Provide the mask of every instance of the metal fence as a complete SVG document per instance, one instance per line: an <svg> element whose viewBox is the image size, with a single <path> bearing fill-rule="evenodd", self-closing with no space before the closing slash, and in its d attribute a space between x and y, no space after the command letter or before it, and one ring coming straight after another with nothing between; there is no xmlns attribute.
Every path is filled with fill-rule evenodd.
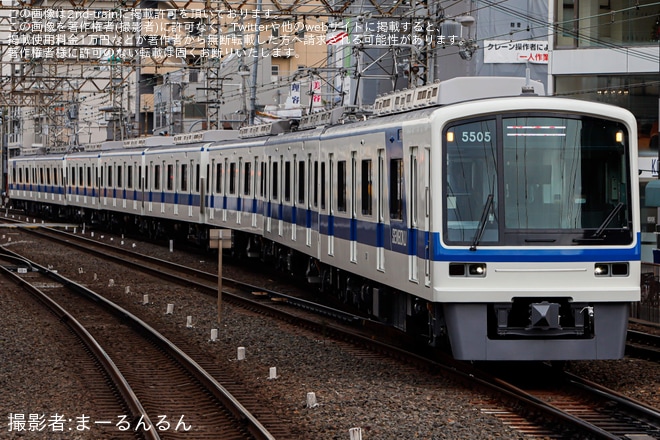
<svg viewBox="0 0 660 440"><path fill-rule="evenodd" d="M640 302L632 303L631 312L630 317L657 323L660 323L660 264L649 263L643 262L641 273L641 297Z"/></svg>

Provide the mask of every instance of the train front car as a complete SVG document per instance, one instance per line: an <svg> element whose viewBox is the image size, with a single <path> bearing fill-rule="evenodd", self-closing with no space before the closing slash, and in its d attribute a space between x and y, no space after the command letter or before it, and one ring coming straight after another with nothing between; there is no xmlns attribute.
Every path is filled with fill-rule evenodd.
<svg viewBox="0 0 660 440"><path fill-rule="evenodd" d="M640 243L636 121L628 111L608 105L548 97L518 97L459 104L438 109L432 118L433 134L441 150L432 167L443 174L433 185L434 238L433 243L435 316L443 316L454 356L464 360L551 360L614 359L623 357L630 302L639 301Z"/></svg>

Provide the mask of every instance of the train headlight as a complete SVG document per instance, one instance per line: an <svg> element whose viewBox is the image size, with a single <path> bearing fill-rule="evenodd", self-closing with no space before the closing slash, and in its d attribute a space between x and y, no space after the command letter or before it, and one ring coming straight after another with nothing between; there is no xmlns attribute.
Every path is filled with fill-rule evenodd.
<svg viewBox="0 0 660 440"><path fill-rule="evenodd" d="M626 262L615 262L613 263L596 263L594 269L594 275L597 277L624 277L629 276L629 264Z"/></svg>
<svg viewBox="0 0 660 440"><path fill-rule="evenodd" d="M454 277L485 277L487 272L487 265L484 263L449 263L449 276Z"/></svg>
<svg viewBox="0 0 660 440"><path fill-rule="evenodd" d="M609 276L609 266L610 265L606 264L597 263L595 266L594 272L595 276Z"/></svg>
<svg viewBox="0 0 660 440"><path fill-rule="evenodd" d="M470 264L468 267L468 276L472 276L483 277L486 275L486 264L484 263L478 263L476 264Z"/></svg>

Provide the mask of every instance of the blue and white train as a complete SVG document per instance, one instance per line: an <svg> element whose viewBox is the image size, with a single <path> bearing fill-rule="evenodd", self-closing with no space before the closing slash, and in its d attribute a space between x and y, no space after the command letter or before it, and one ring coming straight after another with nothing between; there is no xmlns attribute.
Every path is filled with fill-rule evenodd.
<svg viewBox="0 0 660 440"><path fill-rule="evenodd" d="M542 84L518 78L458 78L378 98L369 117L341 119L339 109L297 120L244 129L240 139L231 131L215 133L221 140L208 140L212 132L131 141L135 145L62 154L20 156L9 159L9 193L13 206L60 215L76 215L83 222L100 221L150 234L175 234L205 241L209 229L232 228L234 252L271 261L318 284L322 292L336 295L373 318L425 337L433 344L448 342L455 358L466 360L551 360L614 359L623 357L630 303L640 299L640 235L636 122L631 112L609 105L543 96Z"/></svg>

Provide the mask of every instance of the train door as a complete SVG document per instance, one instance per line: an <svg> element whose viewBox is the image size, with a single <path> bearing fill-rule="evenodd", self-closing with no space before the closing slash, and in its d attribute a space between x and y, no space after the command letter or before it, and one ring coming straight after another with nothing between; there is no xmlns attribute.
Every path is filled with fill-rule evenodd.
<svg viewBox="0 0 660 440"><path fill-rule="evenodd" d="M356 201L356 191L357 169L357 151L351 151L351 166L350 199L349 203L350 215L350 248L349 253L351 262L356 263L357 261L357 224Z"/></svg>
<svg viewBox="0 0 660 440"><path fill-rule="evenodd" d="M208 211L207 215L209 220L214 220L215 216L215 196L217 192L216 185L217 185L218 165L214 159L210 159L209 170L207 177L209 185L208 198Z"/></svg>
<svg viewBox="0 0 660 440"><path fill-rule="evenodd" d="M250 176L246 177L252 180L252 193L251 222L251 226L256 229L258 222L258 218L257 185L259 181L258 171L259 169L259 161L258 157L254 157L253 168L252 166Z"/></svg>
<svg viewBox="0 0 660 440"><path fill-rule="evenodd" d="M425 286L430 287L431 283L430 245L430 224L431 200L430 187L431 171L430 167L431 165L430 148L426 147L424 150L424 155L422 167L425 173L420 182L423 184L423 200L424 206L423 225L422 223L424 234L424 278Z"/></svg>
<svg viewBox="0 0 660 440"><path fill-rule="evenodd" d="M227 205L228 201L227 196L227 186L228 182L227 178L231 180L231 174L229 170L229 160L225 157L223 168L225 172L222 176L223 183L222 188L223 186L222 199L222 221L225 222L227 221Z"/></svg>
<svg viewBox="0 0 660 440"><path fill-rule="evenodd" d="M126 162L122 162L117 166L118 180L118 188L121 190L120 194L122 206L124 210L127 208L127 191L128 183L132 177L129 177L130 172L130 168ZM124 171L126 175L124 177Z"/></svg>
<svg viewBox="0 0 660 440"><path fill-rule="evenodd" d="M418 282L418 211L418 188L419 182L417 153L418 155L418 147L410 147L409 174L410 178L409 193L409 221L408 228L409 232L408 243L409 248L408 257L408 263L409 281L416 283Z"/></svg>
<svg viewBox="0 0 660 440"><path fill-rule="evenodd" d="M245 171L245 166L249 164L249 162L245 163L243 162L243 158L239 156L238 161L238 172L236 176L238 181L237 183L238 187L236 193L236 224L239 225L241 224L241 218L243 215L243 193L246 189L246 183L242 178L243 174Z"/></svg>
<svg viewBox="0 0 660 440"><path fill-rule="evenodd" d="M168 180L171 181L173 180L173 183L169 189L173 190L174 194L173 207L173 214L178 216L179 210L179 199L182 192L182 188L187 184L183 178L183 170L181 170L181 167L186 168L186 164L182 164L176 159L174 166L174 173L173 177L170 171Z"/></svg>
<svg viewBox="0 0 660 440"><path fill-rule="evenodd" d="M299 172L297 165L298 162L296 153L295 155L294 153L292 165L287 165L287 170L293 165L293 193L290 197L290 202L292 206L292 211L290 223L291 225L291 239L294 243L297 239L297 216L298 200L297 195L299 190L301 190L298 180ZM290 171L285 174L289 177Z"/></svg>
<svg viewBox="0 0 660 440"><path fill-rule="evenodd" d="M328 255L334 256L334 194L335 182L333 181L334 175L334 156L331 152L328 156L328 175L330 182L327 183L329 196L328 203Z"/></svg>
<svg viewBox="0 0 660 440"><path fill-rule="evenodd" d="M377 250L376 255L376 267L378 271L385 271L385 256L384 241L385 243L384 231L385 227L384 222L384 210L385 202L384 198L385 166L385 149L378 149L377 180L377 212L376 235Z"/></svg>
<svg viewBox="0 0 660 440"><path fill-rule="evenodd" d="M312 241L312 193L316 194L316 184L313 179L312 174L312 159L311 154L308 154L307 161L307 169L306 186L309 190L307 191L306 198L306 208L305 231L306 236L305 239L305 243L307 247L311 247Z"/></svg>

